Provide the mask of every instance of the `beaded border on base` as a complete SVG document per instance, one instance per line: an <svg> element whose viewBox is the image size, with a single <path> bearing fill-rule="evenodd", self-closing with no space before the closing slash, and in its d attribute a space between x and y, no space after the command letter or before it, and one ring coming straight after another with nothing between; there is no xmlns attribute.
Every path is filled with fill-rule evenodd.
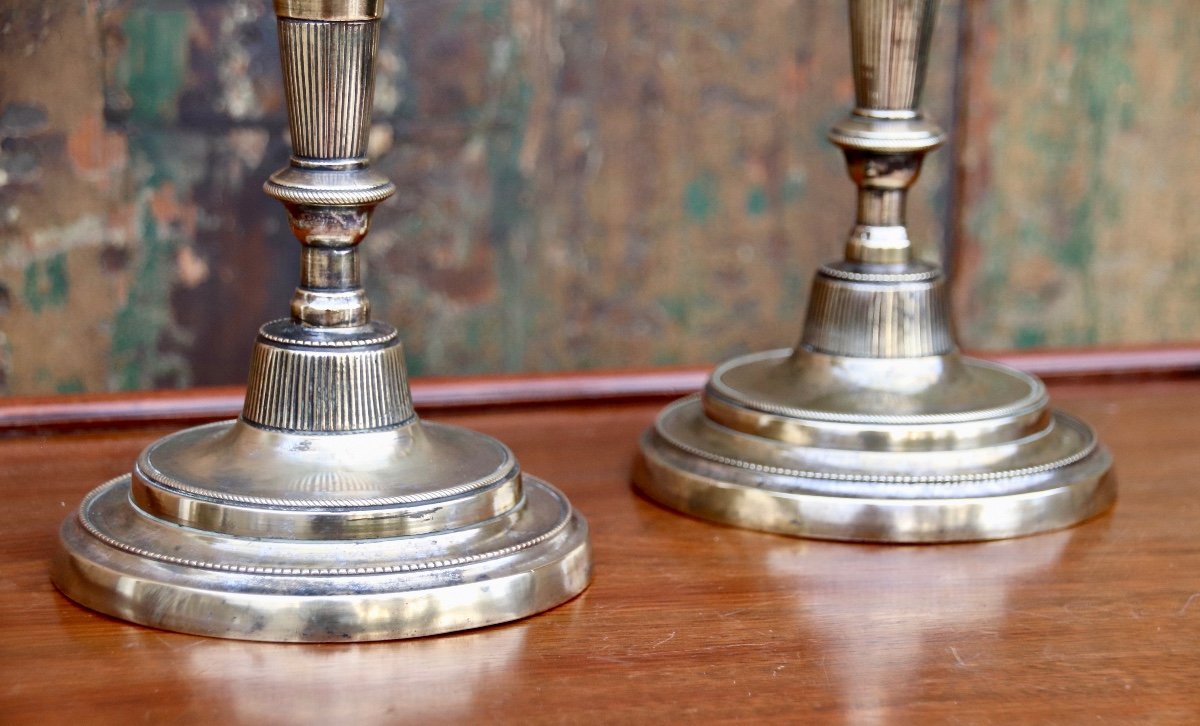
<svg viewBox="0 0 1200 726"><path fill-rule="evenodd" d="M892 273L862 273L838 269L830 265L824 265L819 268L819 272L827 277L854 282L877 283L898 283L921 282L933 280L941 276L943 272L937 268L916 272Z"/></svg>
<svg viewBox="0 0 1200 726"><path fill-rule="evenodd" d="M243 574L287 576L295 575L308 576L351 576L396 574L459 566L504 556L533 547L555 536L567 527L572 517L572 510L563 497L546 485L547 489L552 492L565 514L547 531L529 540L492 551L459 557L398 565L354 568L280 568L249 565L232 565L225 563L189 559L155 552L122 542L101 531L86 518L86 513L94 501L108 488L131 477L127 474L114 478L94 489L86 496L79 507L77 519L85 531L108 546L136 556L185 567Z"/></svg>
<svg viewBox="0 0 1200 726"><path fill-rule="evenodd" d="M666 433L662 427L656 424L654 428L655 434L672 446L689 454L717 463L766 474L797 478L891 485L959 485L1017 478L1043 473L1075 464L1087 457L1098 448L1098 441L1093 432L1085 427L1075 427L1077 431L1081 428L1086 437L1086 445L1074 454L1043 464L1002 471L939 475L873 475L793 469L749 462L709 452L681 441L676 437ZM664 409L659 419L665 418L679 408L696 400L700 396L694 395L675 402ZM1067 418L1069 426L1074 420Z"/></svg>
<svg viewBox="0 0 1200 726"><path fill-rule="evenodd" d="M280 318L269 322L262 325L258 332L259 337L266 341L283 345L310 348L345 348L363 346L372 346L386 344L398 338L398 332L394 329L387 333L369 338L340 340L308 340L277 335L266 331L268 327L282 323L295 322L290 318Z"/></svg>

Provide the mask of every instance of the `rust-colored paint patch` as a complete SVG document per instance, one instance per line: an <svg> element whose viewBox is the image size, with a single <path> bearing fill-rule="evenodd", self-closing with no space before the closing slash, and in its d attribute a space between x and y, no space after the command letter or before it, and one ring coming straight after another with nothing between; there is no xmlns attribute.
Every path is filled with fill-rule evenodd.
<svg viewBox="0 0 1200 726"><path fill-rule="evenodd" d="M103 188L118 182L128 160L127 138L122 134L108 129L100 113L94 113L83 118L67 135L67 155L75 173L87 180L98 184Z"/></svg>

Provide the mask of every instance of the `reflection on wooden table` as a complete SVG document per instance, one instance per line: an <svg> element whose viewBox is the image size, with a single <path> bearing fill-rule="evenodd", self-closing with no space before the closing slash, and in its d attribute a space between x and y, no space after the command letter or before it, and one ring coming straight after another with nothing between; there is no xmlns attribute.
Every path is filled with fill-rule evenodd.
<svg viewBox="0 0 1200 726"><path fill-rule="evenodd" d="M717 526L669 513L632 493L628 480L636 439L662 401L497 409L432 416L505 438L528 471L558 484L591 520L596 550L596 580L582 596L543 615L513 624L450 636L379 644L298 646L203 639L132 626L84 611L54 592L45 573L59 522L93 484L117 473L163 428L15 436L0 440L0 482L7 506L0 530L0 720L78 722L372 723L435 722L579 723L741 719L768 722L1056 722L1193 723L1199 720L1200 638L1200 454L1192 418L1200 405L1200 380L1051 386L1057 405L1094 423L1116 457L1122 496L1113 512L1073 529L1011 541L939 546L868 546L798 540Z"/></svg>

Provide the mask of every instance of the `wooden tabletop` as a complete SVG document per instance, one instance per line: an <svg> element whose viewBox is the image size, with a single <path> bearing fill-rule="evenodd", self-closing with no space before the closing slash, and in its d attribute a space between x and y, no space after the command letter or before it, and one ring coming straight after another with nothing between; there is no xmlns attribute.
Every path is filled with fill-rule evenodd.
<svg viewBox="0 0 1200 726"><path fill-rule="evenodd" d="M867 546L798 540L722 527L673 514L633 494L628 481L636 440L662 403L588 404L444 414L436 418L491 433L513 447L527 470L560 486L591 521L595 550L595 581L582 596L552 611L514 624L421 640L351 645L280 645L207 639L132 626L79 608L53 590L46 572L59 525L91 487L128 469L139 450L167 429L26 435L0 440L0 723L300 723L359 724L408 722L625 723L744 721L792 723L1200 723L1200 380L1052 385L1056 404L1094 424L1116 457L1120 491L1115 511L1070 530L1004 542L938 546Z"/></svg>

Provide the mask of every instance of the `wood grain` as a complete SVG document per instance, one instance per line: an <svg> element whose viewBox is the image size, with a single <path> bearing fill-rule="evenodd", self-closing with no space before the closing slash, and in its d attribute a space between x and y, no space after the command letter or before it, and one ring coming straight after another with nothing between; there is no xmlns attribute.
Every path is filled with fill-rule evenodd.
<svg viewBox="0 0 1200 726"><path fill-rule="evenodd" d="M655 723L743 721L769 723L1197 723L1200 634L1200 502L1194 491L1200 459L1192 417L1200 404L1200 380L1051 386L1057 404L1095 424L1116 457L1121 495L1114 512L1071 530L997 543L918 547L864 546L796 540L720 527L672 514L632 494L627 481L637 435L654 417L658 404L592 404L440 415L439 419L500 435L528 469L560 486L589 518L594 532L596 580L581 597L542 616L487 630L415 641L347 646L284 646L203 639L130 626L80 609L54 592L45 573L58 526L89 488L127 468L138 451L165 428L0 439L0 490L6 505L0 533L0 720L13 723Z"/></svg>

